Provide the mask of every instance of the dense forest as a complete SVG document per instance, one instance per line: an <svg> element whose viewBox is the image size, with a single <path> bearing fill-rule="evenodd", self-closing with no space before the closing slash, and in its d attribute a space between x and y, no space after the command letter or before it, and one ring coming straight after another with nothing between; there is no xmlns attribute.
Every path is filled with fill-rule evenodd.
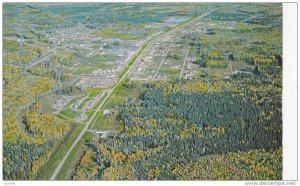
<svg viewBox="0 0 300 186"><path fill-rule="evenodd" d="M132 103L123 105L118 108L117 120L120 124L116 134L106 139L86 139L88 149L78 165L73 179L106 179L110 180L131 179L143 180L148 179L234 179L281 179L282 130L281 107L281 89L273 89L272 82L262 80L256 78L249 80L236 80L230 83L221 81L205 83L197 81L146 84L150 87ZM214 158L219 163L215 164Z"/></svg>
<svg viewBox="0 0 300 186"><path fill-rule="evenodd" d="M220 8L202 19L203 26L209 25L211 29L184 34L177 38L179 45L186 42L193 54L193 63L199 71L191 80L177 79L138 82L127 77L115 89L103 108L97 114L101 116L92 121L97 124L105 121L110 132L106 138L95 135L84 135L80 153L72 152L73 165L68 170L69 179L78 180L265 180L282 180L282 14L281 4L233 4L229 6L222 4L206 4L150 3L120 4L108 3L104 4L92 3L83 4L23 3L4 3L3 8L3 165L3 180L49 179L55 168L88 120L77 121L78 110L71 109L74 104L81 108L102 92L105 97L112 87L89 87L85 89L76 85L81 78L92 74L71 74L81 67L94 71L105 66L100 60L109 61L118 54L99 55L89 58L85 56L95 50L126 46L126 41L148 37L155 30L150 28L150 23L156 26L166 22L171 16L196 17L211 9ZM82 24L85 28L93 30L90 34L92 41L86 49L64 47L47 39L55 36L56 31L77 29ZM184 61L183 55L175 52L166 56L167 60ZM87 117L91 117L103 99L97 96L99 102L92 105L94 109L88 110ZM96 37L102 37L106 42L113 38L118 40L112 46L104 45ZM53 106L59 100L68 100L67 104L58 109ZM134 31L147 26L145 33L130 35L130 31ZM62 117L61 113L74 114L72 118ZM75 40L83 33L75 33ZM122 39L126 40L123 45L119 43ZM186 27L184 31L196 28ZM113 102L114 98L119 101Z"/></svg>

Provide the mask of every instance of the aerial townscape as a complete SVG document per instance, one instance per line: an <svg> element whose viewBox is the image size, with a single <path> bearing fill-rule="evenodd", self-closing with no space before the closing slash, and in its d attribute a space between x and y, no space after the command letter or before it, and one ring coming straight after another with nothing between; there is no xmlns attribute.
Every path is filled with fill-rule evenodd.
<svg viewBox="0 0 300 186"><path fill-rule="evenodd" d="M3 3L3 81L3 125L3 180L282 180L282 3L61 3L24 3Z"/></svg>

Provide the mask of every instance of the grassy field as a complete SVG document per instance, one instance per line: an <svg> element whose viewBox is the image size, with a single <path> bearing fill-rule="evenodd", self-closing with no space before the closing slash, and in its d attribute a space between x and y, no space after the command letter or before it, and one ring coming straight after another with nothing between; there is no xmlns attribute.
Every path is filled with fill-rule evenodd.
<svg viewBox="0 0 300 186"><path fill-rule="evenodd" d="M83 74L87 74L91 73L96 70L99 69L107 69L115 67L117 64L118 63L114 63L118 58L118 56L116 55L95 55L89 62L89 63L83 65L77 69L74 73L76 75Z"/></svg>
<svg viewBox="0 0 300 186"><path fill-rule="evenodd" d="M113 54L105 54L103 55L96 55L91 59L90 63L94 63L100 61L111 62L116 61L119 57L117 55Z"/></svg>
<svg viewBox="0 0 300 186"><path fill-rule="evenodd" d="M115 38L125 40L134 40L139 39L145 36L140 35L138 35L127 33L121 33L117 31L119 30L112 28L107 28L104 30L99 32L95 32L93 35L94 37L111 38Z"/></svg>
<svg viewBox="0 0 300 186"><path fill-rule="evenodd" d="M163 76L166 75L166 78L169 79L178 79L180 75L181 69L176 69L164 68L160 68L159 73L159 74Z"/></svg>
<svg viewBox="0 0 300 186"><path fill-rule="evenodd" d="M65 109L61 111L60 110L60 114L69 118L73 119L79 115L79 112L77 112L71 109L72 108L69 108Z"/></svg>
<svg viewBox="0 0 300 186"><path fill-rule="evenodd" d="M125 101L129 98L138 96L141 92L142 91L142 87L143 81L130 81L130 83L128 79L125 79L124 82L117 87L114 92L108 100L106 104L105 103L105 108L111 108L115 105L119 104Z"/></svg>
<svg viewBox="0 0 300 186"><path fill-rule="evenodd" d="M86 122L91 118L95 111L94 109L86 112L87 118L87 119L83 121Z"/></svg>
<svg viewBox="0 0 300 186"><path fill-rule="evenodd" d="M88 87L86 91L88 95L94 95L94 96L98 94L100 93L98 92L100 92L104 89L101 87L95 87L97 88L93 87Z"/></svg>
<svg viewBox="0 0 300 186"><path fill-rule="evenodd" d="M54 116L58 118L64 120L66 119L66 118L59 114L58 114Z"/></svg>
<svg viewBox="0 0 300 186"><path fill-rule="evenodd" d="M108 117L103 114L104 110L100 110L97 114L94 120L92 126L93 124L93 129L97 129L106 130L112 128L112 126L114 123L113 121L108 118Z"/></svg>
<svg viewBox="0 0 300 186"><path fill-rule="evenodd" d="M102 47L98 44L96 44L91 47L94 49L100 49Z"/></svg>
<svg viewBox="0 0 300 186"><path fill-rule="evenodd" d="M40 180L49 180L58 164L64 156L69 148L72 144L81 130L83 129L84 125L85 124L81 124L79 125L75 125L65 137L58 143L56 144L59 144L54 151L54 153L49 156L51 157L49 160L44 166L43 165L39 171L39 174L37 178Z"/></svg>
<svg viewBox="0 0 300 186"><path fill-rule="evenodd" d="M89 74L98 69L107 69L112 68L117 64L113 63L109 63L100 61L98 62L96 62L92 64L89 64L81 66L81 67L73 73L76 75L85 74Z"/></svg>

